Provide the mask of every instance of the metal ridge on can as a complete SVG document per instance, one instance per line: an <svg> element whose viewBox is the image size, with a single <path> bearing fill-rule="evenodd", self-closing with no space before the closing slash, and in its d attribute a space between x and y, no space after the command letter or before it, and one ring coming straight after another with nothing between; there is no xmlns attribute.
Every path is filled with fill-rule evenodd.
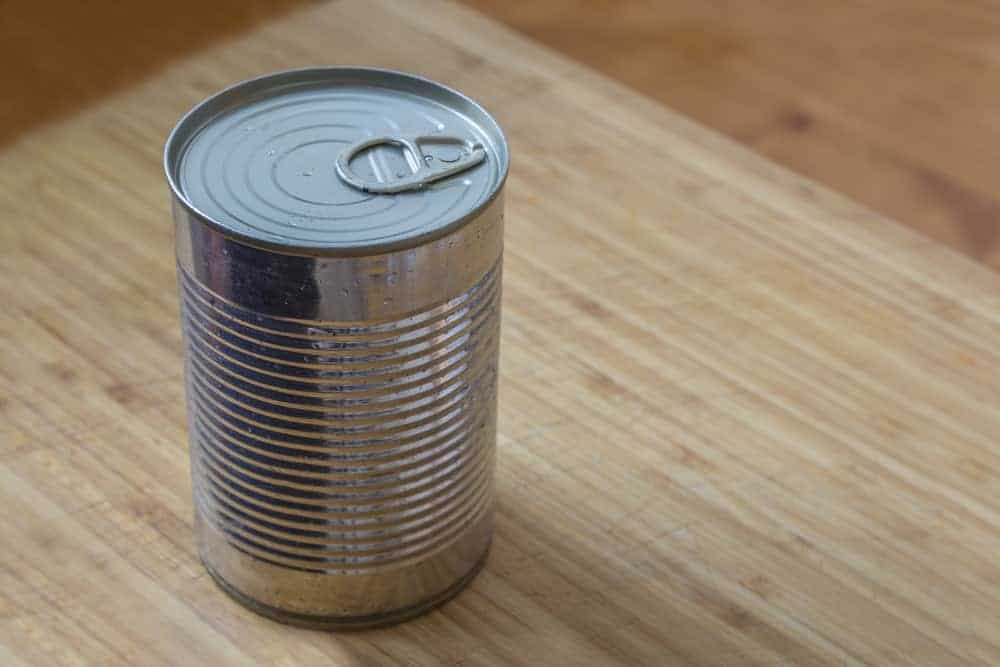
<svg viewBox="0 0 1000 667"><path fill-rule="evenodd" d="M242 81L204 100L180 120L167 139L164 155L165 174L176 201L194 216L227 235L253 245L288 252L329 255L369 254L411 247L446 234L487 207L504 187L509 165L508 143L498 123L479 104L456 90L417 75L376 68L330 67L289 70ZM378 209L377 188L421 176L415 169L431 171L438 165L445 168L475 152L491 156L470 167L459 180L424 182L423 187L393 192L401 195L391 211ZM348 172L324 149L332 145L339 159L353 145L374 140L382 144L397 143L403 151L370 151L361 167ZM374 190L359 189L356 171L373 182ZM246 170L234 175L231 164L240 164ZM323 95L336 86L337 96ZM385 103L390 102L392 115L386 115ZM399 226L391 229L392 215Z"/></svg>
<svg viewBox="0 0 1000 667"><path fill-rule="evenodd" d="M497 123L480 106L455 90L416 76L376 69L326 68L277 73L237 84L199 104L181 120L166 142L164 164L172 195L182 322L196 538L204 567L227 593L251 609L284 622L320 628L351 629L395 623L425 611L458 593L483 565L492 539L503 236L503 191L509 160L507 143Z"/></svg>

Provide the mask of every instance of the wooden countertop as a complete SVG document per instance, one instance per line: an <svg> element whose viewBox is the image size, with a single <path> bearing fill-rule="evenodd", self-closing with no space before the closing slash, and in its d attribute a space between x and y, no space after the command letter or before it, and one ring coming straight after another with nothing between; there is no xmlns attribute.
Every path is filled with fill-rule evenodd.
<svg viewBox="0 0 1000 667"><path fill-rule="evenodd" d="M773 165L709 131L464 9L445 4L353 0L315 6L170 67L145 83L11 143L0 156L0 658L5 664L725 664L997 664L1000 658L1000 276ZM276 69L335 62L414 70L466 90L496 114L510 136L514 157L508 199L498 476L499 524L487 568L461 596L434 613L396 628L340 636L285 627L255 616L219 592L198 563L193 542L172 233L159 155L167 131L188 106L237 79Z"/></svg>
<svg viewBox="0 0 1000 667"><path fill-rule="evenodd" d="M1000 162L1000 71L993 51L1000 38L1000 4L935 0L879 0L875 2L803 2L772 0L707 2L703 0L546 0L461 0L465 3L694 119L737 140L770 159L850 197L1000 271L1000 197L994 165Z"/></svg>

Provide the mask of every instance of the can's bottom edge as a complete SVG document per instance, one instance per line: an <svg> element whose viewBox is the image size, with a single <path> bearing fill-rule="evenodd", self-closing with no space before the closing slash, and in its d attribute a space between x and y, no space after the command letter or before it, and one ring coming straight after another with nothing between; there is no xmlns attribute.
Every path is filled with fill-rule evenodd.
<svg viewBox="0 0 1000 667"><path fill-rule="evenodd" d="M220 589L241 605L258 614L280 623L317 630L338 631L361 631L395 625L424 614L442 605L458 595L478 574L483 568L489 555L491 544L489 542L483 555L466 574L453 585L436 596L418 604L384 613L360 616L322 616L292 612L258 602L244 594L230 584L202 558L202 564Z"/></svg>

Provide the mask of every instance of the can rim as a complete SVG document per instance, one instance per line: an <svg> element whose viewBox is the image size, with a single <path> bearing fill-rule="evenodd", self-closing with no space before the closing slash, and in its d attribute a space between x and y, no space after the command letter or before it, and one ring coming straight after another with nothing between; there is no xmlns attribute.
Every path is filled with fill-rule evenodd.
<svg viewBox="0 0 1000 667"><path fill-rule="evenodd" d="M420 75L385 68L332 66L328 67L309 67L277 71L239 81L207 97L184 114L170 132L164 144L163 157L164 172L173 197L192 217L221 234L247 245L290 255L345 257L381 254L414 248L447 236L477 217L497 200L503 190L509 171L510 154L508 140L499 123L481 104L456 89ZM429 87L454 98L477 112L479 116L490 124L490 131L495 133L501 150L497 180L488 196L457 218L427 232L395 241L354 245L345 247L282 243L259 238L236 231L202 211L190 201L179 185L177 175L187 145L212 119L239 105L239 100L230 99L246 92L279 88L315 80L343 78L354 75L363 82L363 77L382 77Z"/></svg>

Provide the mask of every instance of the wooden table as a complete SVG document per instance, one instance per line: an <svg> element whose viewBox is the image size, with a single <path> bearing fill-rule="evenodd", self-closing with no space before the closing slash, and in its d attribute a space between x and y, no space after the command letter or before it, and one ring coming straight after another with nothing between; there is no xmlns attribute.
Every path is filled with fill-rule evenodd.
<svg viewBox="0 0 1000 667"><path fill-rule="evenodd" d="M773 160L849 196L1000 271L1000 197L995 166L1000 160L1000 74L994 47L1000 40L1000 3L941 0L879 0L875 2L804 2L792 0L616 0L607 3L588 0L461 0L465 3L733 138Z"/></svg>
<svg viewBox="0 0 1000 667"><path fill-rule="evenodd" d="M0 508L0 664L620 664L997 664L1000 659L1000 277L788 172L467 10L444 4L356 0L315 6L162 71L146 83L24 137L0 154ZM498 475L499 525L489 565L465 593L438 611L397 628L337 636L285 627L257 617L219 592L198 563L193 543L171 225L159 158L164 135L186 108L223 85L260 72L319 63L360 63L413 70L457 86L487 104L509 132L515 158L509 185Z"/></svg>

